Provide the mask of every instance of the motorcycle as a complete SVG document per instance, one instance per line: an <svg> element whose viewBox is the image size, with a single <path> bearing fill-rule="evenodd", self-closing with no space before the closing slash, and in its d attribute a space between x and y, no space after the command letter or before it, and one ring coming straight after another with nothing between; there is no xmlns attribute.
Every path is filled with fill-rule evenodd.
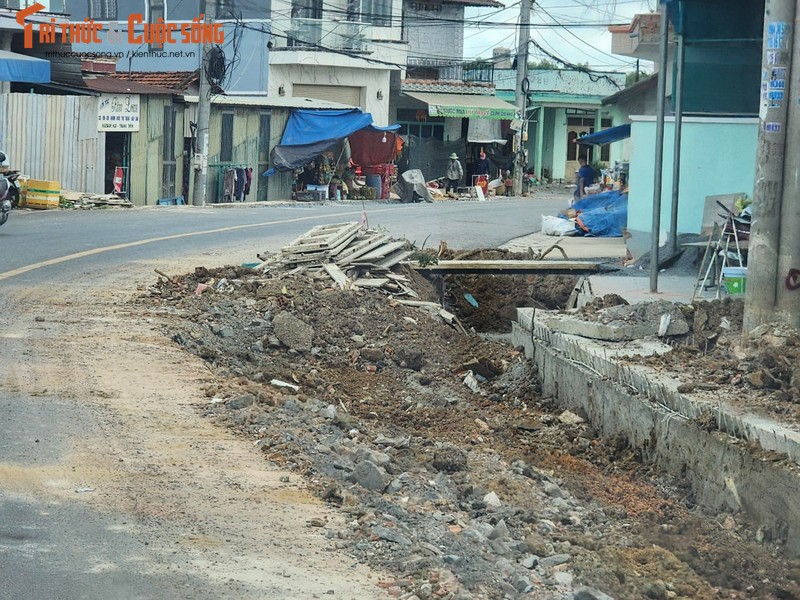
<svg viewBox="0 0 800 600"><path fill-rule="evenodd" d="M17 181L19 175L19 171L8 171L4 173L0 173L0 225L5 224L13 207L18 205L20 196L19 185ZM4 152L0 151L0 164L4 164L7 158Z"/></svg>
<svg viewBox="0 0 800 600"><path fill-rule="evenodd" d="M0 225L5 224L9 217L9 215L12 209L12 202L7 198L10 187L8 180L0 174Z"/></svg>

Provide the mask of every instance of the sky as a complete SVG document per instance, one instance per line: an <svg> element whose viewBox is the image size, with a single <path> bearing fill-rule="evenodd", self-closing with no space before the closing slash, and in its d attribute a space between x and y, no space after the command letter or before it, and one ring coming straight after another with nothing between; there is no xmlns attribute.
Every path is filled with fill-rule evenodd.
<svg viewBox="0 0 800 600"><path fill-rule="evenodd" d="M530 23L559 23L567 26L544 29L531 28L531 38L548 51L571 63L588 63L592 69L629 72L635 70L635 59L610 54L611 48L611 36L606 27L569 27L568 24L618 24L629 23L635 14L657 11L657 0L535 0ZM519 20L519 4L517 0L500 0L507 8L503 10L491 9L465 8L465 19L469 21L484 20L493 23L487 26L466 25L464 35L464 59L491 58L493 47L516 48L518 41L515 26ZM531 45L530 62L542 59L552 60ZM641 68L650 71L650 63L642 63ZM498 23L508 23L504 27Z"/></svg>

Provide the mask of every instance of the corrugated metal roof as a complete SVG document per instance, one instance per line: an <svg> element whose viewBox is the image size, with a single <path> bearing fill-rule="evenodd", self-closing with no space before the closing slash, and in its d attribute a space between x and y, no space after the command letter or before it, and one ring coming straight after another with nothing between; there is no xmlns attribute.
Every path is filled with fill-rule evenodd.
<svg viewBox="0 0 800 600"><path fill-rule="evenodd" d="M338 103L307 98L291 97L243 96L214 96L212 99L212 104L232 106L248 106L270 108L296 108L319 109L351 109L356 107ZM195 103L199 100L197 96L190 96L188 95L183 97L187 103Z"/></svg>
<svg viewBox="0 0 800 600"><path fill-rule="evenodd" d="M430 115L435 116L454 117L506 119L514 119L517 111L515 106L496 97L483 95L447 94L416 92L405 92L407 96L414 98L428 105Z"/></svg>

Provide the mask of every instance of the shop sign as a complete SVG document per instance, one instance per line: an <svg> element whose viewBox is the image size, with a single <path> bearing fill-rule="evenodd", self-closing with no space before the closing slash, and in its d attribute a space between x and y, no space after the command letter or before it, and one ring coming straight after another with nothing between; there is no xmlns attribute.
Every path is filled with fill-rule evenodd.
<svg viewBox="0 0 800 600"><path fill-rule="evenodd" d="M139 131L140 119L140 96L136 94L105 94L101 96L98 108L98 131Z"/></svg>

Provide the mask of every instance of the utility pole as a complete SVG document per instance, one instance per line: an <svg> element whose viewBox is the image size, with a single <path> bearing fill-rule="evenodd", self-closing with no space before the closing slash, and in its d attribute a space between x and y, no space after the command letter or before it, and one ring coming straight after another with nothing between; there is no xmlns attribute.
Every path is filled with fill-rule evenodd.
<svg viewBox="0 0 800 600"><path fill-rule="evenodd" d="M665 111L666 78L668 55L669 20L666 5L661 4L660 41L660 46L657 87L657 115L655 149L653 204L651 235L650 268L650 293L658 293L659 250L663 164L664 129Z"/></svg>
<svg viewBox="0 0 800 600"><path fill-rule="evenodd" d="M676 32L677 45L675 62L676 66L676 74L673 91L674 105L674 137L673 170L671 205L671 212L669 242L668 246L670 256L678 253L678 223L680 192L681 158L682 125L683 113L684 73L685 52L683 24L681 21L680 26L680 32Z"/></svg>
<svg viewBox="0 0 800 600"><path fill-rule="evenodd" d="M210 124L211 100L211 87L206 75L209 53L214 44L204 40L201 46L201 57L199 91L196 119L196 142L194 160L194 184L192 205L205 206L208 177L209 128ZM205 15L204 23L212 23L216 17L216 0L202 0L201 7Z"/></svg>
<svg viewBox="0 0 800 600"><path fill-rule="evenodd" d="M519 110L521 122L520 129L516 131L514 136L516 155L514 174L514 189L516 195L522 195L522 188L523 172L525 165L524 151L522 145L523 141L523 128L527 127L526 114L526 96L527 86L523 84L527 80L528 70L528 50L530 34L530 17L532 0L522 0L520 4L520 26L516 58L517 62L516 97L516 105Z"/></svg>
<svg viewBox="0 0 800 600"><path fill-rule="evenodd" d="M798 161L795 150L800 134L800 113L791 98L798 93L790 84L796 76L792 68L800 62L797 46L798 38L793 35L797 16L796 0L766 0L762 57L762 77L752 226L748 263L743 330L745 334L759 325L778 320L798 327L800 316L797 284L800 274L792 271L800 266L794 259L800 259L797 237L798 213L796 206L798 189L796 178ZM787 153L787 146L793 149Z"/></svg>

